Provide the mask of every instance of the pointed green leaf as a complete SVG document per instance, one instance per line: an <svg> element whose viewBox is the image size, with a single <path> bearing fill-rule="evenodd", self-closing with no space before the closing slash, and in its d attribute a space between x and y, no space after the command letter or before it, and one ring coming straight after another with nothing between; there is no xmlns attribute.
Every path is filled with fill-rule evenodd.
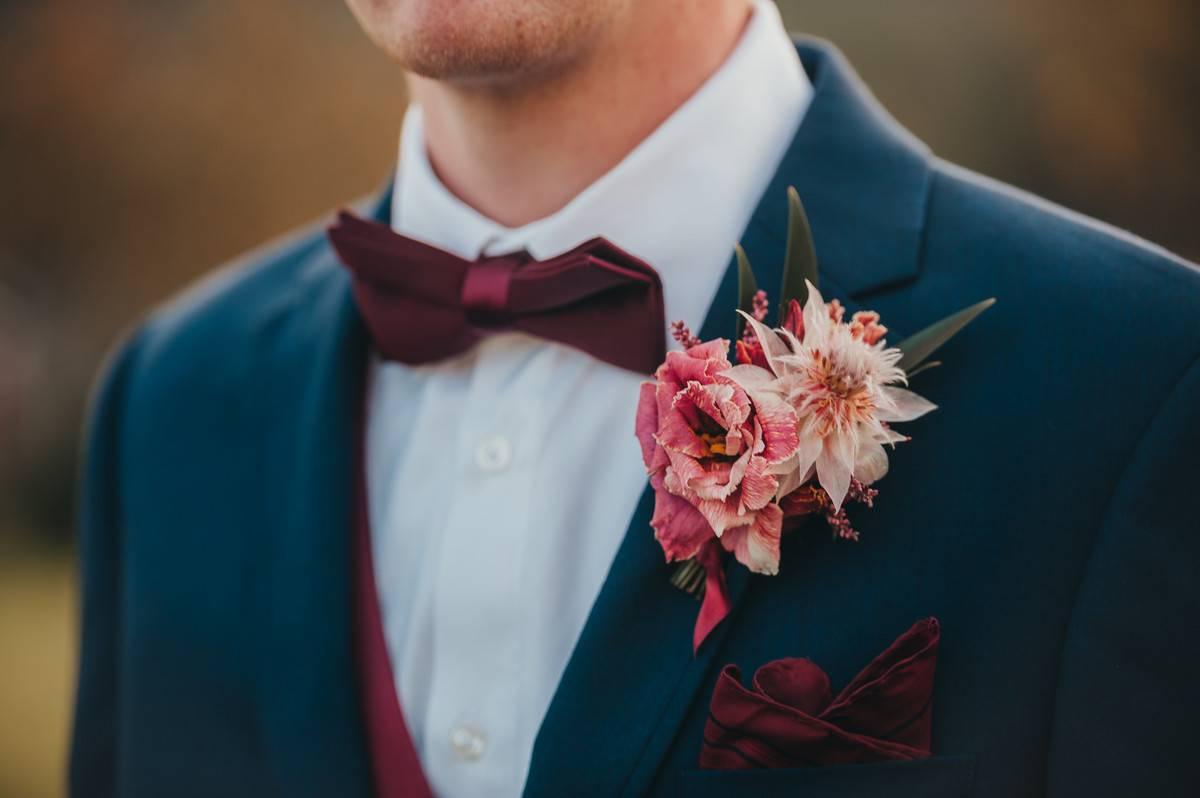
<svg viewBox="0 0 1200 798"><path fill-rule="evenodd" d="M809 222L795 187L789 187L787 191L789 206L789 219L785 262L779 300L779 312L781 322L791 299L795 299L803 306L807 298L806 279L819 289L818 274L818 266Z"/></svg>
<svg viewBox="0 0 1200 798"><path fill-rule="evenodd" d="M753 314L754 297L758 290L756 280L747 256L743 248L738 244L735 248L738 265L738 309L748 313ZM736 314L736 335L735 340L741 340L745 324L744 318L740 314Z"/></svg>
<svg viewBox="0 0 1200 798"><path fill-rule="evenodd" d="M907 378L910 379L923 372L941 366L943 361L927 361L906 374Z"/></svg>
<svg viewBox="0 0 1200 798"><path fill-rule="evenodd" d="M989 298L957 312L935 323L902 341L897 347L904 353L897 365L906 372L910 372L955 335L980 314L995 303L995 298Z"/></svg>

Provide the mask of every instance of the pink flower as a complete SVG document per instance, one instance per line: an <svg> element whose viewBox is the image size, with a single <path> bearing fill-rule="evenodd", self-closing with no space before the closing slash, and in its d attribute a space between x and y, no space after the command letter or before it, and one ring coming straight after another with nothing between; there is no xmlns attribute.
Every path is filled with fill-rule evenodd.
<svg viewBox="0 0 1200 798"><path fill-rule="evenodd" d="M778 469L793 456L798 445L796 414L786 402L770 392L754 396L723 373L732 367L727 358L729 342L719 339L690 347L684 352L671 351L656 373L656 381L642 386L637 416L637 433L656 498L655 513L651 523L669 561L691 558L715 535L738 560L755 572L772 574L778 571L779 543L783 514L774 500L779 486Z"/></svg>

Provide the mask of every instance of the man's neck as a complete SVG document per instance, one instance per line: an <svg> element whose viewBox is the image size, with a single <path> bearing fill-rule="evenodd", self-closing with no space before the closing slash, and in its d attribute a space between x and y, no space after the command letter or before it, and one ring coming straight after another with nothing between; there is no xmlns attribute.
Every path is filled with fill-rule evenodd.
<svg viewBox="0 0 1200 798"><path fill-rule="evenodd" d="M410 76L410 94L423 108L429 158L443 184L469 206L507 227L518 227L554 213L618 163L695 92L722 63L736 43L750 14L750 4L723 0L687 0L677 3L634 3L628 18L610 26L589 52L553 75L506 86L462 85Z"/></svg>

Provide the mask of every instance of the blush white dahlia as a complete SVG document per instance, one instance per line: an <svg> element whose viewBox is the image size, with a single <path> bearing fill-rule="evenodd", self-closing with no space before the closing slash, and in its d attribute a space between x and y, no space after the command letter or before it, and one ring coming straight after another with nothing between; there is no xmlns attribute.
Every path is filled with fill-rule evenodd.
<svg viewBox="0 0 1200 798"><path fill-rule="evenodd" d="M866 487L887 474L888 458L884 446L908 439L890 428L890 423L914 420L936 408L934 404L900 386L907 384L906 374L896 365L902 356L901 350L887 347L877 313L856 312L847 323L843 320L844 308L835 300L827 304L811 282L802 314L793 307L784 326L773 331L752 315L743 313L755 339L752 360L731 368L724 375L741 385L751 396L765 393L780 396L795 410L798 421L798 448L790 460L776 468L780 483L776 496L781 500L814 477L826 494L834 512L839 512L854 480Z"/></svg>

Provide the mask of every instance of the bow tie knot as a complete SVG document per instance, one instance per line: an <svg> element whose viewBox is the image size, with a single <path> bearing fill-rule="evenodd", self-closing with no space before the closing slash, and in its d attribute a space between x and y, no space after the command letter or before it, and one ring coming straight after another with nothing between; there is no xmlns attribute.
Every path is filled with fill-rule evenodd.
<svg viewBox="0 0 1200 798"><path fill-rule="evenodd" d="M488 335L504 330L517 330L576 348L615 366L650 375L665 357L666 331L661 280L653 268L599 237L544 262L522 252L470 261L394 232L390 227L342 212L327 232L334 249L352 276L355 301L379 352L387 359L410 364L433 362L463 353Z"/></svg>
<svg viewBox="0 0 1200 798"><path fill-rule="evenodd" d="M510 291L514 274L527 259L514 254L483 259L465 269L461 293L461 304L471 325L484 329L506 329L513 324L513 316L510 306Z"/></svg>

